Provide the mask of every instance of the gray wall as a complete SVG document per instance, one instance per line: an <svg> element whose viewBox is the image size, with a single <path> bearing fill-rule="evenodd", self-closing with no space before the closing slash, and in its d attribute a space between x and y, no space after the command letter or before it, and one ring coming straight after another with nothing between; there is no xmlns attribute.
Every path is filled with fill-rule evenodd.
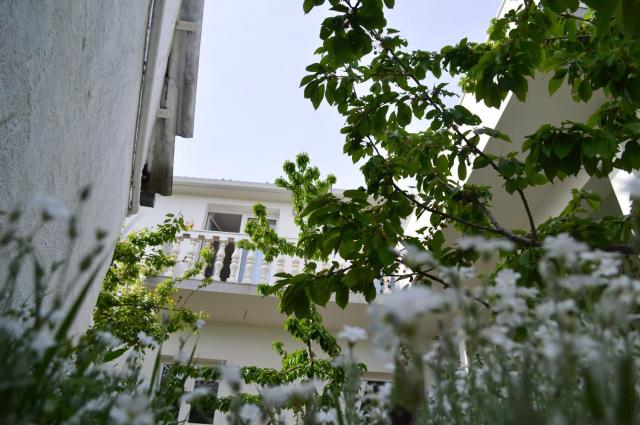
<svg viewBox="0 0 640 425"><path fill-rule="evenodd" d="M75 274L80 257L96 245L94 237L96 226L109 232L107 252L111 249L118 234L126 212L130 182L132 158L146 30L150 0L0 0L0 209L9 209L22 202L28 203L34 193L41 192L58 198L73 210L79 208L78 195L81 187L92 184L92 197L78 211L80 238L73 249L71 275ZM68 241L65 224L59 221L45 225L37 238L42 260L48 263L68 256ZM51 291L62 295L68 301L74 297L74 289L69 287L69 278L50 285ZM95 285L84 309L84 317L88 318L99 287ZM28 271L21 282L21 299L25 298L31 291ZM27 229L36 219L36 213L27 206ZM0 255L0 269L5 269L7 254ZM7 225L0 220L0 230Z"/></svg>

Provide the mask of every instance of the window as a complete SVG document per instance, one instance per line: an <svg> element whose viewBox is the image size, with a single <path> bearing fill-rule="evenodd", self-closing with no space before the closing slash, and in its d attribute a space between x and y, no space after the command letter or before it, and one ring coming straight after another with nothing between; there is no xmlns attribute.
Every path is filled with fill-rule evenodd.
<svg viewBox="0 0 640 425"><path fill-rule="evenodd" d="M375 380L361 380L362 401L363 400L360 406L360 411L364 418L368 418L371 414L379 405L377 394L379 393L382 387L388 383L387 381Z"/></svg>
<svg viewBox="0 0 640 425"><path fill-rule="evenodd" d="M208 406L189 406L189 413L187 423L192 424L213 424L215 409ZM218 381L209 381L198 379L194 383L194 389L202 388L206 388L210 394L217 396L218 395L219 383Z"/></svg>
<svg viewBox="0 0 640 425"><path fill-rule="evenodd" d="M247 222L256 219L253 215L240 212L230 212L212 211L207 214L205 226L205 230L234 233L245 233L245 229ZM269 226L276 231L277 225L277 218L268 218Z"/></svg>
<svg viewBox="0 0 640 425"><path fill-rule="evenodd" d="M177 421L189 425L200 425L204 424L211 425L214 421L216 410L209 406L199 406L196 404L192 405L185 403L179 404L177 401L173 408ZM192 391L198 388L206 388L212 396L217 396L219 391L219 381L209 381L202 379L187 378L185 381L185 391ZM160 383L169 378L169 372L171 363L163 363L161 370ZM219 364L221 362L213 362L209 365Z"/></svg>
<svg viewBox="0 0 640 425"><path fill-rule="evenodd" d="M210 212L207 217L206 230L226 232L239 233L241 229L243 220L243 215L241 214L214 212Z"/></svg>

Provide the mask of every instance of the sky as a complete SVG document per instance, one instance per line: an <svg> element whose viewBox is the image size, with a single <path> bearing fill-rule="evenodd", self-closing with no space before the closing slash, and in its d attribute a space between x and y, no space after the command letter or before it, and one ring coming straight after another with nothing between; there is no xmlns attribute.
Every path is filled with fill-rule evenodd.
<svg viewBox="0 0 640 425"><path fill-rule="evenodd" d="M345 119L325 103L316 111L304 96L299 84L307 65L317 61L312 52L321 44L318 35L321 21L327 16L327 8L317 8L307 15L302 12L302 0L205 0L196 103L194 138L176 140L174 175L272 183L281 173L282 163L300 152L308 152L313 165L317 165L323 174L332 173L337 177L336 187L345 188L356 187L364 182L359 170L342 151L344 137L339 132ZM438 50L465 37L473 41L483 41L491 18L497 13L501 0L397 0L395 8L387 14L388 26L398 29L409 42L409 49Z"/></svg>

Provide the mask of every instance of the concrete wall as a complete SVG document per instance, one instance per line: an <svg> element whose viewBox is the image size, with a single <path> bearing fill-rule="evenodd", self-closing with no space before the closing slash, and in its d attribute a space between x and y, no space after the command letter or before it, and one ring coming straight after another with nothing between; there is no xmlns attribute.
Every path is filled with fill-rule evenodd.
<svg viewBox="0 0 640 425"><path fill-rule="evenodd" d="M96 244L94 236L97 227L109 232L109 252L119 232L127 207L145 40L150 0L63 0L0 0L0 165L0 209L9 209L22 202L27 202L34 193L41 192L57 198L74 210L79 207L78 194L81 188L88 184L92 185L92 198L78 210L80 237L71 256L73 260L72 276L79 258ZM46 263L68 257L69 244L64 223L57 222L45 226L36 241ZM73 283L63 278L53 290L69 300L74 298ZM83 315L89 317L99 286L94 286ZM38 219L33 211L28 211L25 218L28 229ZM23 297L29 293L29 278L25 276L21 290Z"/></svg>

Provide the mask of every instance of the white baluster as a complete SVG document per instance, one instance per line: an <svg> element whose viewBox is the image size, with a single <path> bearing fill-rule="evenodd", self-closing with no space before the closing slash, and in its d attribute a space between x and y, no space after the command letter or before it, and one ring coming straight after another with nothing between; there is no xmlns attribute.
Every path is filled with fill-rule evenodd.
<svg viewBox="0 0 640 425"><path fill-rule="evenodd" d="M221 281L220 274L224 264L225 255L226 247L226 242L221 240L220 239L218 249L214 265L214 269L213 280L216 281Z"/></svg>
<svg viewBox="0 0 640 425"><path fill-rule="evenodd" d="M246 263L244 272L243 281L242 283L252 283L254 265L255 257L255 252L253 251L249 251L246 259Z"/></svg>
<svg viewBox="0 0 640 425"><path fill-rule="evenodd" d="M190 239L187 241L188 245L188 250L185 256L184 262L185 264L185 270L189 270L193 268L195 257L196 248L197 242L193 240Z"/></svg>
<svg viewBox="0 0 640 425"><path fill-rule="evenodd" d="M284 255L280 255L277 259L276 261L276 265L275 274L282 273L285 271L286 258ZM276 277L276 280L278 280L281 278Z"/></svg>
<svg viewBox="0 0 640 425"><path fill-rule="evenodd" d="M204 272L207 265L205 260L202 255L203 255L202 251L207 248L209 244L201 234L198 239L200 244L199 257L199 261L202 264L196 277L197 280L201 280L205 278Z"/></svg>
<svg viewBox="0 0 640 425"><path fill-rule="evenodd" d="M268 275L270 262L269 264L264 257L262 259L260 271L260 277L259 282L262 284L268 283L269 277Z"/></svg>
<svg viewBox="0 0 640 425"><path fill-rule="evenodd" d="M179 237L173 245L170 255L173 257L176 263L168 275L175 277L179 277L184 271L184 265L180 258L181 249L184 241L182 237Z"/></svg>
<svg viewBox="0 0 640 425"><path fill-rule="evenodd" d="M301 259L297 256L292 258L291 267L291 273L292 275L296 275L300 273L300 263Z"/></svg>
<svg viewBox="0 0 640 425"><path fill-rule="evenodd" d="M239 275L238 277L241 257L241 249L234 243L234 250L231 257L230 270L230 275L226 282L234 283L238 282Z"/></svg>
<svg viewBox="0 0 640 425"><path fill-rule="evenodd" d="M175 241L175 242L171 244L171 247L168 253L168 256L174 258L172 259L176 260L176 264L177 266L178 257L180 250L180 248L181 240L179 239ZM176 276L175 271L175 266L172 268L168 269L165 271L165 275L169 277Z"/></svg>

